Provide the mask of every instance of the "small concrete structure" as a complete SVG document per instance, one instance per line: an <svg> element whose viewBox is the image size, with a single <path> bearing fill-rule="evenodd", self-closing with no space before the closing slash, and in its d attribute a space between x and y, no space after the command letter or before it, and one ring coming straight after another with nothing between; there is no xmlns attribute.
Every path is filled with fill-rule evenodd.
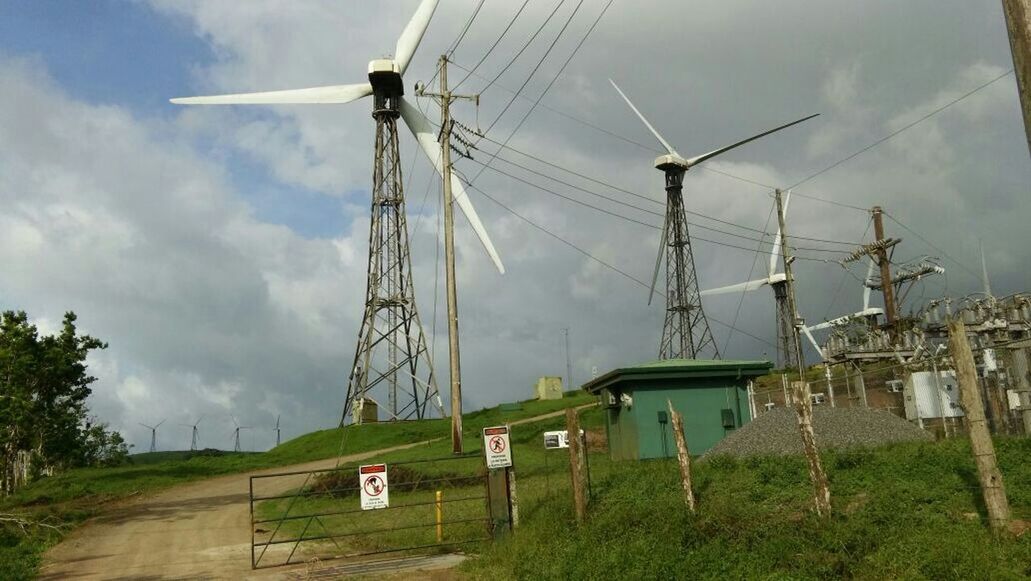
<svg viewBox="0 0 1031 581"><path fill-rule="evenodd" d="M583 385L583 389L600 397L605 414L605 422L610 454L613 460L636 460L677 456L668 409L667 398L684 417L684 429L690 455L699 455L707 451L729 433L750 421L747 388L748 379L767 374L773 365L768 361L702 360L670 359L613 370Z"/></svg>
<svg viewBox="0 0 1031 581"><path fill-rule="evenodd" d="M378 404L370 398L365 398L358 402L360 404L359 411L360 423L378 423Z"/></svg>
<svg viewBox="0 0 1031 581"><path fill-rule="evenodd" d="M549 400L562 399L563 395L562 384L562 378L557 376L546 376L538 379L535 388L535 393L538 400Z"/></svg>

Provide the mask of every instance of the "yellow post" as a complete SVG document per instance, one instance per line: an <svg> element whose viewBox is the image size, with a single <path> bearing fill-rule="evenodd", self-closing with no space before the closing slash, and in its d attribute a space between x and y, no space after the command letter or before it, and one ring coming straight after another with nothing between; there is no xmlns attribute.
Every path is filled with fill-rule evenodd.
<svg viewBox="0 0 1031 581"><path fill-rule="evenodd" d="M443 525L442 527L443 510L442 491L437 490L436 493L435 505L436 519L436 534L437 542L440 543L443 541Z"/></svg>

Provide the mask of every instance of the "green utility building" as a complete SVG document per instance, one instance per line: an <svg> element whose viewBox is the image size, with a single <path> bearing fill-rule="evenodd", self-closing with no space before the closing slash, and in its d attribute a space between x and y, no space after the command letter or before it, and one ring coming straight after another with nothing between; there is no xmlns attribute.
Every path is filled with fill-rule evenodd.
<svg viewBox="0 0 1031 581"><path fill-rule="evenodd" d="M616 460L636 460L677 456L668 409L667 398L684 417L684 430L691 455L703 454L729 433L751 420L747 387L749 379L767 374L773 363L765 361L702 360L673 359L616 369L583 385L584 390L599 396L604 413L610 456Z"/></svg>

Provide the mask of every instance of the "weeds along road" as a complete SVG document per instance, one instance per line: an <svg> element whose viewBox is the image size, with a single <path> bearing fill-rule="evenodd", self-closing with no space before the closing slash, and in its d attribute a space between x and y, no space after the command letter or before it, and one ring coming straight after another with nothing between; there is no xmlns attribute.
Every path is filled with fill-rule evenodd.
<svg viewBox="0 0 1031 581"><path fill-rule="evenodd" d="M238 579L242 578L271 579L297 575L304 564L256 571L250 569L250 525L248 505L249 475L330 468L337 464L337 457L314 462L225 476L174 487L117 507L89 521L48 552L39 579L156 579L177 578ZM428 444L428 440L342 457L340 463L354 462L386 453ZM566 410L510 422L515 425L561 416Z"/></svg>

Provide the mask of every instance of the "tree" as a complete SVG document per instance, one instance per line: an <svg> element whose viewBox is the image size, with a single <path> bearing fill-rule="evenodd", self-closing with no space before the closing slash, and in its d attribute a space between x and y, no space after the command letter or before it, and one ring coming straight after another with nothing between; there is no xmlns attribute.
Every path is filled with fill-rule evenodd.
<svg viewBox="0 0 1031 581"><path fill-rule="evenodd" d="M96 378L87 373L86 358L91 351L108 347L105 343L88 335L79 335L75 324L76 316L72 311L65 314L61 331L54 335L40 337L36 326L30 323L24 311L8 311L0 315L0 490L8 492L25 482L30 473L37 474L67 467L105 461L109 458L117 458L124 445L120 435L106 433L106 426L88 421L86 402Z"/></svg>

